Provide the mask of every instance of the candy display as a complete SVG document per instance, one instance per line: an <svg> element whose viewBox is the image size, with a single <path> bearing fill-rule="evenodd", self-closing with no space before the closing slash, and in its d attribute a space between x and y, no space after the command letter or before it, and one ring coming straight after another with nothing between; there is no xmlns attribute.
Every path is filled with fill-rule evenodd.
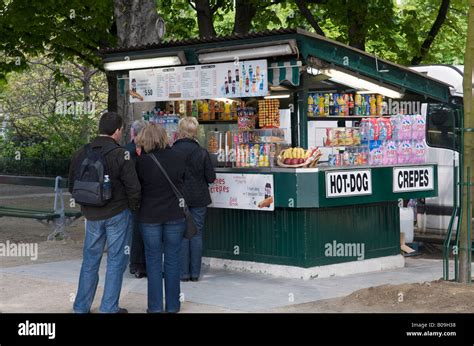
<svg viewBox="0 0 474 346"><path fill-rule="evenodd" d="M310 93L308 97L308 111L307 113L309 117L328 116L379 116L383 115L384 105L386 102L382 95L375 94L339 93Z"/></svg>
<svg viewBox="0 0 474 346"><path fill-rule="evenodd" d="M280 115L279 111L280 103L278 99L267 99L258 101L258 110L259 128L276 128L280 127Z"/></svg>
<svg viewBox="0 0 474 346"><path fill-rule="evenodd" d="M273 167L275 163L276 154L282 150L286 145L284 140L285 136L284 130L279 129L240 130L240 129L232 134L234 149L235 147L235 167Z"/></svg>
<svg viewBox="0 0 474 346"><path fill-rule="evenodd" d="M238 129L242 131L254 130L256 125L256 112L255 108L247 107L238 107L237 109L238 125Z"/></svg>

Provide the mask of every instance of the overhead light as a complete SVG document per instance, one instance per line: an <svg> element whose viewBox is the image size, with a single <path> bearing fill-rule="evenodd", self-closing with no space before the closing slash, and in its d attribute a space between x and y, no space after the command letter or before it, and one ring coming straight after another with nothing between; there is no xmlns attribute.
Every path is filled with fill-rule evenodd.
<svg viewBox="0 0 474 346"><path fill-rule="evenodd" d="M274 95L269 95L264 97L264 99L283 99L290 98L290 94L276 94Z"/></svg>
<svg viewBox="0 0 474 346"><path fill-rule="evenodd" d="M390 98L399 99L397 98L401 98L405 95L396 90L389 88L368 80L340 70L333 68L316 69L311 67L307 71L318 76L323 75L328 76L330 80L339 84L345 85L358 90L360 94L367 93L380 94Z"/></svg>
<svg viewBox="0 0 474 346"><path fill-rule="evenodd" d="M173 56L167 56L151 58L143 59L132 60L112 61L104 63L104 69L107 71L114 71L127 70L149 68L157 67L172 66L181 65L182 61L178 55Z"/></svg>
<svg viewBox="0 0 474 346"><path fill-rule="evenodd" d="M212 63L228 61L232 61L237 59L241 60L250 59L254 59L287 55L295 54L295 51L290 43L285 43L276 45L242 49L229 49L221 51L207 52L200 53L198 57L200 63Z"/></svg>
<svg viewBox="0 0 474 346"><path fill-rule="evenodd" d="M225 102L225 103L229 102L230 103L237 102L239 101L227 98L213 98L212 100L218 101L221 102Z"/></svg>

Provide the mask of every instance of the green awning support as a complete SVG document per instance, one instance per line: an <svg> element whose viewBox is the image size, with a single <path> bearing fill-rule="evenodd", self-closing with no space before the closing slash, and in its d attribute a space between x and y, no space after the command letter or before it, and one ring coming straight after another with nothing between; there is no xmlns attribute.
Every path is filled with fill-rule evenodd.
<svg viewBox="0 0 474 346"><path fill-rule="evenodd" d="M275 63L271 63L268 68L268 81L269 85L276 86L286 83L295 86L299 86L300 82L300 77L301 61L293 60L289 60L287 61L282 61Z"/></svg>

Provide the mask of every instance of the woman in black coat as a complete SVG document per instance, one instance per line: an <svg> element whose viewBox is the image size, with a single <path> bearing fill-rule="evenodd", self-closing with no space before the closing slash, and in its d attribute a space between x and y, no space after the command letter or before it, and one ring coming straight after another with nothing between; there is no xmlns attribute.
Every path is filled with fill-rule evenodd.
<svg viewBox="0 0 474 346"><path fill-rule="evenodd" d="M148 282L148 312L152 313L161 312L180 312L180 294L181 244L186 226L182 204L178 199L165 176L150 156L153 155L161 164L171 180L178 189L182 190L184 185L185 163L185 155L170 148L166 131L158 124L148 124L140 133L136 140L137 145L142 147L145 152L138 157L137 164L137 172L142 188L142 196L138 219L144 243ZM165 295L166 305L163 309L163 274L164 272Z"/></svg>
<svg viewBox="0 0 474 346"><path fill-rule="evenodd" d="M185 117L179 121L179 139L174 143L173 148L176 152L182 153L186 158L186 171L184 181L184 188L183 193L192 215L198 232L192 239L182 239L181 281L198 281L201 270L203 235L205 219L208 205L212 202L209 191L208 185L216 180L216 175L209 154L206 149L202 148L196 139L199 124L195 117Z"/></svg>

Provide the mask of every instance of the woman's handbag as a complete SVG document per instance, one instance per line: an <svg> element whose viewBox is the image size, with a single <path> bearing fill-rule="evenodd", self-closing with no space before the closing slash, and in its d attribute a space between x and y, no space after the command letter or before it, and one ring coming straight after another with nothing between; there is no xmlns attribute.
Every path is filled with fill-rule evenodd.
<svg viewBox="0 0 474 346"><path fill-rule="evenodd" d="M151 153L147 155L154 161L168 181L179 202L179 203L183 203L183 209L186 221L186 229L184 235L184 239L190 239L197 233L197 229L192 215L190 212L186 202L183 196L171 180L166 172L154 154Z"/></svg>

